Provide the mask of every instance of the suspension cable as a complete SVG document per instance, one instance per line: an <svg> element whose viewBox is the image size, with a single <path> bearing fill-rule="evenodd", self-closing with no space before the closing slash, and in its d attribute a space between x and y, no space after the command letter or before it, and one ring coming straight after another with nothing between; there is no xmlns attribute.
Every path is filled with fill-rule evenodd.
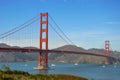
<svg viewBox="0 0 120 80"><path fill-rule="evenodd" d="M25 26L20 27L22 26L20 26L18 30L17 28L12 30L15 30L13 31L10 30L10 32L5 32L8 34L5 34L1 37L0 38L1 39L9 36L23 29L27 27L38 20L40 19L38 18L34 20L33 21L26 25L24 23Z"/></svg>
<svg viewBox="0 0 120 80"><path fill-rule="evenodd" d="M71 44L76 45L73 43L74 42L69 39L69 38L58 25L55 21L50 15L49 13L50 20L51 19L60 31L64 36Z"/></svg>
<svg viewBox="0 0 120 80"><path fill-rule="evenodd" d="M58 36L62 39L68 44L70 43L60 35L57 31L52 25L52 24L49 23L50 27L56 32Z"/></svg>
<svg viewBox="0 0 120 80"><path fill-rule="evenodd" d="M21 31L22 26L23 26L28 23L32 21L38 17L38 15L34 17L27 21L21 25L10 30L2 34L0 34L0 38L1 37L0 39L3 37L12 33L17 32L15 30L19 29L19 27ZM20 30L18 30L18 31L19 31Z"/></svg>

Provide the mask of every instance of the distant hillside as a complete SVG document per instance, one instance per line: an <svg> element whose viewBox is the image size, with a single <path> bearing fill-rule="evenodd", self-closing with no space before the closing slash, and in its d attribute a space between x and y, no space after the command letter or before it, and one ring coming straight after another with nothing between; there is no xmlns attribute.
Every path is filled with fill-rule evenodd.
<svg viewBox="0 0 120 80"><path fill-rule="evenodd" d="M105 58L101 57L92 56L88 55L76 54L71 54L57 53L51 54L53 53L49 53L49 61L54 62L71 62L86 63L103 63L105 60ZM38 53L28 53L12 52L7 53L9 52L0 52L0 62L11 62L18 61L16 62L21 61L37 61L38 59ZM104 49L96 49L94 48L86 50L80 47L79 47L72 45L67 45L57 48L53 49L56 50L62 50L69 51L73 51L80 52L78 51L83 52L91 52L97 54L105 54L105 53ZM120 59L120 52L115 51L111 51L111 55L115 57ZM19 46L10 46L2 43L1 45L0 43L0 47L18 47L19 49ZM23 47L26 48L37 48L35 47Z"/></svg>
<svg viewBox="0 0 120 80"><path fill-rule="evenodd" d="M75 54L63 54L65 53L61 54L55 53L57 54L50 54L49 56L49 60L53 62L57 62L55 61L62 62L71 62L86 63L104 63L105 59L106 58L94 56L89 55ZM94 48L86 50L80 47L79 47L72 45L67 45L63 46L55 49L58 50L72 51L81 52L90 52L96 54L105 54L105 50L103 49L96 49ZM111 50L111 54L112 56L120 59L120 52L112 51Z"/></svg>
<svg viewBox="0 0 120 80"><path fill-rule="evenodd" d="M50 54L49 56L49 60L55 62L53 61L64 62L72 62L85 63L100 63L104 62L105 59L101 57L92 56L88 55L76 54L63 54L65 53L61 54L56 54L58 53L54 54ZM72 45L67 45L63 46L55 49L58 50L72 51L81 52L91 52L93 51L86 50L80 47L79 47Z"/></svg>
<svg viewBox="0 0 120 80"><path fill-rule="evenodd" d="M0 43L0 47L5 47L7 48L12 47L8 45L3 43Z"/></svg>
<svg viewBox="0 0 120 80"><path fill-rule="evenodd" d="M57 50L61 50L70 51L74 51L81 52L79 51L83 52L86 52L86 50L80 47L79 47L72 45L64 45L64 46L56 48L54 49Z"/></svg>
<svg viewBox="0 0 120 80"><path fill-rule="evenodd" d="M88 51L93 53L100 54L105 54L105 50L103 49L99 49L91 48L93 49L88 49ZM110 51L110 55L116 58L119 58L120 60L120 52L116 51Z"/></svg>
<svg viewBox="0 0 120 80"><path fill-rule="evenodd" d="M30 61L36 61L38 59L38 55L37 57L38 53L27 53L13 52L0 52L0 62L17 62ZM9 47L7 48L12 47L19 48L21 47L15 46L10 46L3 43L2 44L1 42L0 47ZM36 48L34 47L24 47L27 48Z"/></svg>

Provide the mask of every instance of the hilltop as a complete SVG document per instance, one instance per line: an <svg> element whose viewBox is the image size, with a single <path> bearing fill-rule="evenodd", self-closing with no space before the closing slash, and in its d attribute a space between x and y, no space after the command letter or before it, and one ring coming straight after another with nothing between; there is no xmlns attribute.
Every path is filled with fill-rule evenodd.
<svg viewBox="0 0 120 80"><path fill-rule="evenodd" d="M50 61L54 61L52 62L56 61L61 62L69 62L84 63L100 63L104 62L105 59L102 57L92 56L88 55L76 54L66 54L62 53L64 54L50 54L49 57ZM62 50L69 51L84 52L92 52L96 54L100 53L101 51L102 53L101 49L100 51L97 49L95 51L91 49L87 50L83 49L82 47L78 47L73 45L67 45L54 49L57 50Z"/></svg>

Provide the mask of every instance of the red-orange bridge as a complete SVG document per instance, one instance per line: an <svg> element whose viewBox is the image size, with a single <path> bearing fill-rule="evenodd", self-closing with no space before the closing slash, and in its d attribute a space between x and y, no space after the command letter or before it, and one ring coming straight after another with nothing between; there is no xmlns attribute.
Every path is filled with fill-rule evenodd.
<svg viewBox="0 0 120 80"><path fill-rule="evenodd" d="M70 51L54 50L49 50L48 47L48 13L41 13L40 16L40 36L39 45L39 49L19 48L15 48L11 47L11 48L4 47L0 47L0 52L39 52L38 65L37 69L47 69L48 67L48 53L58 53L73 54L79 54L88 55L97 56L104 57L106 58L106 62L108 65L109 61L109 58L115 59L114 57L110 56L109 43L109 41L107 41L105 42L105 46L106 54L102 55L104 54L96 54L88 52L80 52ZM30 23L26 25L25 26L25 27L21 27L22 25L21 26L14 29L9 32L7 32L3 34L0 35L1 36L0 39L7 37L12 34L16 33L17 31L22 30L22 29L31 24L35 21L37 20L35 20ZM61 38L63 37L59 35L59 32L58 34ZM44 50L43 46L44 44L45 48ZM20 29L17 29L18 28Z"/></svg>

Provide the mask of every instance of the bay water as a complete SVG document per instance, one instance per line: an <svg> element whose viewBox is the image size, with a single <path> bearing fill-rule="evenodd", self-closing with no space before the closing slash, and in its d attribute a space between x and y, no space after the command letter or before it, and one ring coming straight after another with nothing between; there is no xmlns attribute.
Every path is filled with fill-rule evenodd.
<svg viewBox="0 0 120 80"><path fill-rule="evenodd" d="M56 62L52 63L49 63L49 67L53 69L54 70L49 70L47 71L49 75L50 74L68 74L78 76L84 77L89 79L90 80L120 80L120 64L112 65L105 65L89 64L84 64L76 63L78 64L72 63L63 63ZM37 70L32 69L35 67L37 67L37 62L13 62L9 63L5 62L4 63L0 63L0 67L1 69L3 65L7 65L11 68L9 69L16 70L20 70L28 72L32 74L37 74L40 72Z"/></svg>

